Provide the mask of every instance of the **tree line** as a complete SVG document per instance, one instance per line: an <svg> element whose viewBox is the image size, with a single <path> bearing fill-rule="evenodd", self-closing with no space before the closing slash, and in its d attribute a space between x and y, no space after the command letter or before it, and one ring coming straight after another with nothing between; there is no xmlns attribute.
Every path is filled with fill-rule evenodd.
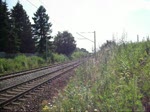
<svg viewBox="0 0 150 112"><path fill-rule="evenodd" d="M53 37L51 36L52 30L51 28L53 23L49 22L49 17L47 13L46 15L46 10L44 6L40 6L34 14L34 17L32 18L34 22L32 25L26 12L23 8L23 5L18 1L16 5L9 11L7 7L7 3L0 0L0 52L11 53L36 53L43 54L50 51L51 52L55 52L60 54L64 54L68 56L76 49L76 42L74 39L73 35L67 31L60 32L54 37L54 41L50 41Z"/></svg>

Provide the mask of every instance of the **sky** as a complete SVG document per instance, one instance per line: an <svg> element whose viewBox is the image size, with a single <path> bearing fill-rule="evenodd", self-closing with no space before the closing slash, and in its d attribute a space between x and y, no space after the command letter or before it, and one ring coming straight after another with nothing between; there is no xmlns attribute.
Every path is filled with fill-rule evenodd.
<svg viewBox="0 0 150 112"><path fill-rule="evenodd" d="M32 19L33 15L37 10L40 5L42 5L46 8L46 12L49 16L50 18L49 22L53 23L52 27L53 33L52 31L52 36L56 35L58 31L62 32L67 30L68 31L74 35L77 45L77 47L84 48L91 52L93 48L94 44L90 41L86 39L85 39L76 33L78 33L89 39L93 41L94 39L94 34L88 32L92 32L96 31L96 43L97 51L101 45L107 41L105 40L112 40L114 36L114 38L117 42L121 40L123 34L127 34L126 35L125 41L133 41L133 42L137 40L137 33L139 36L140 41L142 41L144 36L146 38L150 33L150 0L19 0L23 7L26 11L29 17L31 22L33 23ZM6 0L9 9L12 9L16 4L18 0Z"/></svg>

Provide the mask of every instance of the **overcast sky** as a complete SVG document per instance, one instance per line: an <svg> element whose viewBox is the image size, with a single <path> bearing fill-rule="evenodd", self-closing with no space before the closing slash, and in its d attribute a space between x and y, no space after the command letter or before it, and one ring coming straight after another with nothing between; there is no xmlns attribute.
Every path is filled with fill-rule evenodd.
<svg viewBox="0 0 150 112"><path fill-rule="evenodd" d="M123 32L127 32L127 39L128 41L133 40L131 41L136 41L137 35L138 34L141 40L150 34L150 0L19 0L23 7L26 11L30 18L31 22L32 22L33 13L35 13L40 5L42 5L45 7L50 18L49 22L53 24L52 28L53 32L52 35L56 35L58 31L62 31L66 30L72 33L75 38L77 42L77 46L81 48L85 48L90 51L91 51L93 47L93 43L87 40L79 38L83 38L76 34L76 32L91 32L96 31L97 44L97 48L107 40L112 40L112 36L114 33L115 39L120 40ZM10 10L16 4L18 0L6 0L7 3ZM95 35L87 33L82 34L82 35L92 40L94 36ZM31 3L27 2L30 1Z"/></svg>

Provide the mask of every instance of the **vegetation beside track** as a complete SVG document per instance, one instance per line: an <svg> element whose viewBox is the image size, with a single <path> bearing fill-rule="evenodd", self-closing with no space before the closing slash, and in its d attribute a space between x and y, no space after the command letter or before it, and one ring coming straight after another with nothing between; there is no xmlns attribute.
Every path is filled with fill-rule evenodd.
<svg viewBox="0 0 150 112"><path fill-rule="evenodd" d="M90 60L76 70L76 76L72 77L70 81L63 91L60 91L57 97L54 98L52 102L45 104L42 109L42 112L66 112L68 111L73 112L77 111L89 112L93 111L97 112L128 111L133 111L131 112L140 111L140 112L144 111L148 112L150 109L150 70L149 71L150 65L150 40L145 42L133 43L125 43L123 42L117 45L113 42L109 42L101 47L101 49L98 54L97 61Z"/></svg>
<svg viewBox="0 0 150 112"><path fill-rule="evenodd" d="M18 56L12 59L0 58L0 73L1 75L7 73L15 72L23 70L32 69L30 68L35 68L46 65L45 62L46 61L42 58L36 56L26 57L25 55L21 55L19 56Z"/></svg>
<svg viewBox="0 0 150 112"><path fill-rule="evenodd" d="M32 56L28 57L24 55L20 55L13 58L0 58L0 75L3 75L9 73L16 72L20 71L25 70L36 68L48 65L55 63L59 63L67 61L74 59L78 59L82 57L87 55L88 53L83 52L79 51L75 51L70 57L68 57L62 54L52 53L50 57L49 55L47 62L46 61L44 58L36 56Z"/></svg>

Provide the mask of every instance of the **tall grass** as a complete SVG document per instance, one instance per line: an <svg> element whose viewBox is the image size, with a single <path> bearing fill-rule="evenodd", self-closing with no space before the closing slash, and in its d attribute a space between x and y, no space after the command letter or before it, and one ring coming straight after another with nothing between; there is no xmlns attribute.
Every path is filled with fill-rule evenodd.
<svg viewBox="0 0 150 112"><path fill-rule="evenodd" d="M118 112L123 111L131 111L133 112L138 111L142 112L143 110L148 111L145 105L149 105L150 91L150 74L149 70L150 66L150 43L148 40L147 42L133 43L123 43L120 45L116 45L112 44L104 46L98 54L97 61L91 59L79 68L76 71L76 75L70 79L70 81L67 86L63 91L60 91L58 97L54 98L53 102L49 105L50 104L45 105L42 110L44 112L58 112L56 111L63 112L76 112L74 111L81 112L110 112L114 111Z"/></svg>
<svg viewBox="0 0 150 112"><path fill-rule="evenodd" d="M90 55L86 52L78 51L77 51L73 52L73 54L71 56L72 59L79 59L84 57L88 57L86 56Z"/></svg>
<svg viewBox="0 0 150 112"><path fill-rule="evenodd" d="M10 73L19 71L24 70L35 68L46 65L52 63L62 62L69 61L71 59L78 59L78 58L83 56L84 54L80 52L81 53L76 53L76 52L72 54L71 58L70 58L66 56L61 54L53 53L49 54L48 59L47 57L47 61L43 60L45 59L37 56L32 56L28 57L24 55L20 55L15 57L16 58L9 58L11 59L5 58L0 58L0 75L7 74L5 73Z"/></svg>
<svg viewBox="0 0 150 112"><path fill-rule="evenodd" d="M0 72L1 76L2 74L14 72L24 70L38 67L42 66L46 64L44 59L41 58L36 56L26 57L25 55L21 55L19 56L18 56L13 59L7 59L1 58L0 61Z"/></svg>
<svg viewBox="0 0 150 112"><path fill-rule="evenodd" d="M70 59L66 56L62 54L53 53L53 61L56 62L64 62L69 60Z"/></svg>

